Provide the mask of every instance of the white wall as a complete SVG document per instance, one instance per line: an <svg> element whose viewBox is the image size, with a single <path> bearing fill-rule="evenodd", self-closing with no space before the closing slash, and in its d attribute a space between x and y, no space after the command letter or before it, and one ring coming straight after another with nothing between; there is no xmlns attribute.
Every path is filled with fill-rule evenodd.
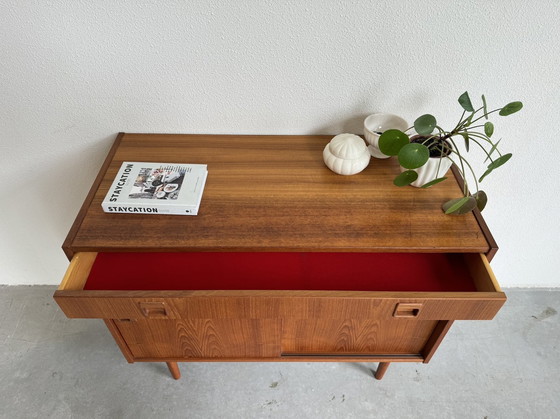
<svg viewBox="0 0 560 419"><path fill-rule="evenodd" d="M444 123L454 123L460 115L456 98L467 89L475 99L484 92L491 106L502 106L511 100L522 100L526 107L518 114L496 121L496 136L503 137L503 150L513 152L514 158L484 182L491 201L484 215L501 248L492 265L503 286L560 286L558 238L560 234L558 171L560 111L559 102L560 46L557 33L560 11L558 1L503 0L494 2L325 0L287 1L43 1L0 0L0 284L57 284L68 264L59 248L117 132L237 133L258 134L304 134L360 132L363 116L376 111L399 113L411 122L422 113L431 112Z"/></svg>

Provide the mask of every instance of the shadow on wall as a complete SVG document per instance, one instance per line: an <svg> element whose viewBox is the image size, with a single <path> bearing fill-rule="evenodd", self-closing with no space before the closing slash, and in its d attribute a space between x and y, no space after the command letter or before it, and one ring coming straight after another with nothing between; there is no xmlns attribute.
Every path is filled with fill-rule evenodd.
<svg viewBox="0 0 560 419"><path fill-rule="evenodd" d="M3 216L0 222L1 239L0 246L4 251L0 259L0 265L4 265L2 283L27 283L32 280L41 283L51 280L64 256L60 248L73 221L105 157L115 138L115 134L86 142L79 139L72 144L61 142L61 148L52 150L47 159L42 155L37 155L37 162L26 163L32 170L21 169L25 174L25 187L12 189L11 197L3 206Z"/></svg>
<svg viewBox="0 0 560 419"><path fill-rule="evenodd" d="M57 154L58 159L50 163L44 172L37 174L49 185L37 192L39 209L48 219L52 220L49 233L65 237L95 179L102 164L116 138L117 133L94 140L88 142Z"/></svg>
<svg viewBox="0 0 560 419"><path fill-rule="evenodd" d="M365 118L373 112L369 113L362 113L358 115L345 119L340 119L318 127L314 129L307 133L309 135L335 135L343 133L350 133L358 135L363 135L363 122Z"/></svg>

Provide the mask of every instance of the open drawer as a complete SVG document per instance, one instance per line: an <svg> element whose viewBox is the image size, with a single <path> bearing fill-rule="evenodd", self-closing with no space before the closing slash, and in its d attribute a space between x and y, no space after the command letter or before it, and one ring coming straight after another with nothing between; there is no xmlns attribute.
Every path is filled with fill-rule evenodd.
<svg viewBox="0 0 560 419"><path fill-rule="evenodd" d="M257 253L87 253L75 255L54 298L67 316L75 318L134 319L280 319L286 320L333 319L361 321L398 319L409 320L491 320L506 300L492 272L485 255L479 254L421 253Z"/></svg>

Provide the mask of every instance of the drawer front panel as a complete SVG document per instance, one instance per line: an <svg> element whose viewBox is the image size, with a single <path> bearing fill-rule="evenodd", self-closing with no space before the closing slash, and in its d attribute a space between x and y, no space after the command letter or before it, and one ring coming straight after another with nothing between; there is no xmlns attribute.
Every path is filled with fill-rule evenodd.
<svg viewBox="0 0 560 419"><path fill-rule="evenodd" d="M377 355L386 354L420 354L428 341L438 321L417 321L413 322L396 319L379 321L373 320L357 320L353 319L341 320L306 319L304 320L286 320L283 325L282 350L282 355L311 355L346 354L350 355L365 354Z"/></svg>
<svg viewBox="0 0 560 419"><path fill-rule="evenodd" d="M477 320L492 319L506 300L505 295L501 292L484 255L474 254L463 256L477 291L467 292L354 291L248 290L172 290L166 291L134 290L87 290L83 289L96 258L95 253L80 253L75 256L59 289L55 293L55 299L68 317L80 318L137 319L155 318L160 319L312 319L316 318L329 319L383 320L395 318L406 318L411 321L420 320Z"/></svg>
<svg viewBox="0 0 560 419"><path fill-rule="evenodd" d="M280 343L279 338L281 331L280 322L275 320L196 319L188 320L154 320L120 321L115 322L122 336L135 359L150 358L183 358L187 359L208 358L277 358L280 353Z"/></svg>
<svg viewBox="0 0 560 419"><path fill-rule="evenodd" d="M239 296L235 294L227 296L217 292L210 296L193 296L175 297L179 292L155 292L158 297L148 298L137 298L134 292L110 292L123 297L105 296L96 291L58 291L55 298L65 314L73 318L138 319L150 318L173 319L266 319L274 318L303 319L323 318L328 319L370 319L385 320L395 318L406 318L410 321L421 320L479 320L492 319L506 300L502 293L483 292L479 293L454 293L448 296L422 298L424 293L383 293L357 292L351 293L358 296L344 296L349 293L325 292L305 292L297 291L276 293L284 296L274 296L274 291L267 292L260 296Z"/></svg>

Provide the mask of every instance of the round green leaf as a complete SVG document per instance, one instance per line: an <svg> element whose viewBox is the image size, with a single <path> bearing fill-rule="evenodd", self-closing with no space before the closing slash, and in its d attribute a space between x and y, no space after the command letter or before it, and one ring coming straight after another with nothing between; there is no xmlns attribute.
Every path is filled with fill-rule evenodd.
<svg viewBox="0 0 560 419"><path fill-rule="evenodd" d="M465 91L459 98L458 101L465 111L470 112L474 112L474 109L471 102L468 92Z"/></svg>
<svg viewBox="0 0 560 419"><path fill-rule="evenodd" d="M429 157L429 149L424 145L416 143L410 143L401 148L398 154L398 159L401 166L407 169L413 169L418 168L422 166L428 161Z"/></svg>
<svg viewBox="0 0 560 419"><path fill-rule="evenodd" d="M414 123L414 127L417 133L421 135L428 135L432 133L437 124L436 118L434 116L429 114L425 114L417 118Z"/></svg>
<svg viewBox="0 0 560 419"><path fill-rule="evenodd" d="M514 113L520 110L523 106L522 102L516 101L517 102L512 102L508 104L501 109L499 113L499 115L504 116L506 116Z"/></svg>
<svg viewBox="0 0 560 419"><path fill-rule="evenodd" d="M393 183L397 186L405 186L410 184L416 180L418 177L418 173L413 170L408 170L403 172L394 179Z"/></svg>
<svg viewBox="0 0 560 419"><path fill-rule="evenodd" d="M488 199L486 194L484 191L480 190L479 191L472 195L475 199L476 200L479 211L482 211L485 207L487 203Z"/></svg>
<svg viewBox="0 0 560 419"><path fill-rule="evenodd" d="M421 188L428 188L447 179L447 177L442 177L433 180L421 186Z"/></svg>
<svg viewBox="0 0 560 419"><path fill-rule="evenodd" d="M489 137L491 137L494 131L494 126L491 121L490 123L489 121L485 123L484 128L485 134Z"/></svg>
<svg viewBox="0 0 560 419"><path fill-rule="evenodd" d="M467 196L469 197L464 197L450 200L443 204L442 208L446 215L447 214L458 215L465 214L473 210L477 205L476 199L471 196Z"/></svg>
<svg viewBox="0 0 560 419"><path fill-rule="evenodd" d="M386 155L390 156L394 156L398 154L402 147L410 142L408 135L401 131L396 129L391 129L382 133L379 139L378 145L381 152Z"/></svg>

